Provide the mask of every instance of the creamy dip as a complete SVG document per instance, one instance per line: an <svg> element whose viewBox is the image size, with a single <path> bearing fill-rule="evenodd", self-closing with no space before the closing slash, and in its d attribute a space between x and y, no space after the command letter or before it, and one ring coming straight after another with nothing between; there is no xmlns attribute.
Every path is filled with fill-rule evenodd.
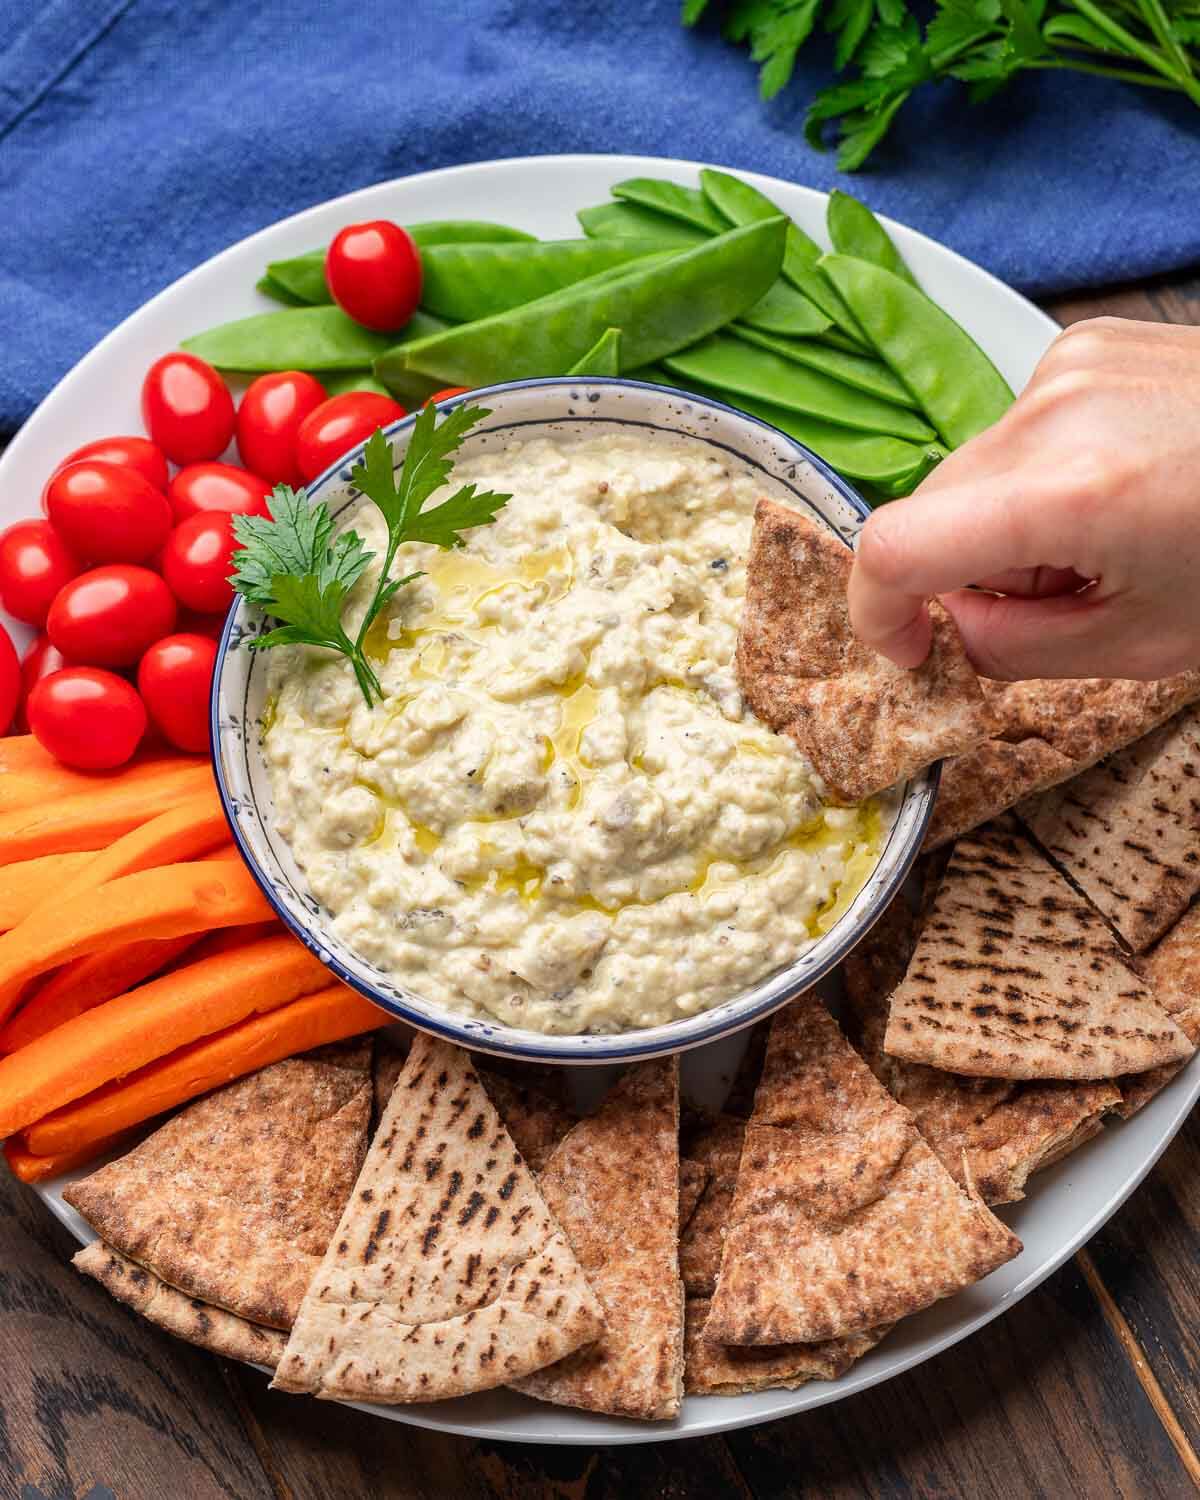
<svg viewBox="0 0 1200 1500"><path fill-rule="evenodd" d="M368 646L387 700L369 711L346 661L307 647L272 651L270 724L265 739L278 825L341 940L420 997L459 1012L549 1033L609 1032L670 1022L723 1002L791 960L838 918L870 872L893 808L888 797L850 809L826 805L821 782L804 756L744 710L733 667L754 503L763 486L705 445L626 429L586 438L525 441L457 463L452 481L513 493L493 524L469 532L466 549L450 552L414 542L399 549L396 574L424 570L373 626ZM349 521L378 556L387 541L382 517L365 501ZM350 604L360 619L374 574Z"/></svg>

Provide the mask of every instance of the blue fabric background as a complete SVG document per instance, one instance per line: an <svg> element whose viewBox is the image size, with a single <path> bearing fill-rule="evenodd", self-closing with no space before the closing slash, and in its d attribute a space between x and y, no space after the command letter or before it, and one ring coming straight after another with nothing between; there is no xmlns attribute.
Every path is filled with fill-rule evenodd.
<svg viewBox="0 0 1200 1500"><path fill-rule="evenodd" d="M761 104L748 55L722 42L712 24L688 34L678 24L678 0L360 0L350 5L296 0L0 0L0 431L13 429L57 378L115 323L187 268L253 230L336 193L427 168L495 156L573 150L663 153L758 169L824 188L839 180L832 158L806 147L800 127L806 96L828 76L821 57L807 58L794 85L770 107ZM875 206L936 236L1029 292L1064 289L1177 268L1200 258L1200 112L1183 100L1096 79L1044 73L1023 78L991 105L970 108L960 87L932 88L910 105L870 171L845 182Z"/></svg>

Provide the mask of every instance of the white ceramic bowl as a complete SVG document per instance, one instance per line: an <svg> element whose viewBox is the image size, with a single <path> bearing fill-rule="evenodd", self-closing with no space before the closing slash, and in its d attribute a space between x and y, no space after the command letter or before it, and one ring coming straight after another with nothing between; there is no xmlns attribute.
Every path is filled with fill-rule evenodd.
<svg viewBox="0 0 1200 1500"><path fill-rule="evenodd" d="M236 841L266 895L286 924L343 980L401 1020L476 1050L561 1063L608 1063L685 1050L741 1029L780 1006L829 972L870 928L900 886L919 848L936 790L937 768L908 783L878 863L855 900L832 929L786 966L753 987L703 1013L650 1028L610 1035L551 1036L459 1015L404 988L337 938L331 931L331 915L313 898L286 842L273 831L271 784L260 745L267 676L266 654L248 649L248 642L267 627L261 611L240 599L225 625L213 694L213 736L218 784ZM466 457L521 436L597 432L631 425L704 444L755 477L765 493L790 502L850 544L868 513L864 502L816 456L770 425L715 401L632 380L564 378L518 382L473 392L466 399L489 408L490 414L468 437L462 451ZM360 498L348 480L358 449L308 487L311 497L326 502L336 520ZM398 463L406 449L412 418L396 423L388 433Z"/></svg>

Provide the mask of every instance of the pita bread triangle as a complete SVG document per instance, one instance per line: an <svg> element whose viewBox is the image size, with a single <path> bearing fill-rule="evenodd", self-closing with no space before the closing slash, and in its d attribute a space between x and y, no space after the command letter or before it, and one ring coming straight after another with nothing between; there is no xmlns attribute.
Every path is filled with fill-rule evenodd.
<svg viewBox="0 0 1200 1500"><path fill-rule="evenodd" d="M1170 927L1200 888L1200 711L1189 709L1162 727L1067 782L1017 806L1018 817L1040 845L1086 895L1133 950L1142 951Z"/></svg>
<svg viewBox="0 0 1200 1500"><path fill-rule="evenodd" d="M719 1344L707 1336L705 1327L712 1307L709 1298L689 1297L686 1310L685 1390L689 1394L742 1394L771 1389L794 1389L813 1380L837 1380L890 1331L890 1326L823 1342L749 1346Z"/></svg>
<svg viewBox="0 0 1200 1500"><path fill-rule="evenodd" d="M371 1101L370 1042L362 1040L330 1046L271 1065L189 1105L126 1154L64 1190L64 1197L111 1247L190 1296L271 1328L290 1328L310 1278L318 1266L361 1165L366 1145Z"/></svg>
<svg viewBox="0 0 1200 1500"><path fill-rule="evenodd" d="M502 1073L480 1070L481 1080L522 1157L535 1174L540 1173L561 1141L576 1122L576 1116L561 1103L532 1084L526 1084Z"/></svg>
<svg viewBox="0 0 1200 1500"><path fill-rule="evenodd" d="M599 1304L475 1072L467 1052L421 1034L415 1040L328 1250L308 1288L273 1383L278 1388L332 1398L394 1403L443 1399L504 1384L563 1357L601 1334L604 1319Z"/></svg>
<svg viewBox="0 0 1200 1500"><path fill-rule="evenodd" d="M877 1329L972 1284L1020 1252L1020 1243L970 1188L960 1188L921 1137L910 1114L895 1102L853 1050L820 1000L809 992L775 1015L762 1079L746 1133L716 1289L703 1335L720 1344L816 1343Z"/></svg>
<svg viewBox="0 0 1200 1500"><path fill-rule="evenodd" d="M683 1292L678 1270L679 1120L678 1059L673 1057L634 1065L621 1077L596 1114L583 1120L564 1138L539 1179L549 1206L564 1229L605 1310L606 1330L593 1346L514 1384L518 1390L546 1401L647 1420L675 1417L682 1397L683 1341Z"/></svg>
<svg viewBox="0 0 1200 1500"><path fill-rule="evenodd" d="M1140 972L1151 988L1156 1002L1167 1012L1190 1040L1200 1047L1200 986L1196 983L1200 970L1200 905L1193 905L1150 952L1140 960ZM1116 1112L1125 1120L1133 1116L1174 1077L1184 1064L1172 1063L1118 1079L1122 1098Z"/></svg>
<svg viewBox="0 0 1200 1500"><path fill-rule="evenodd" d="M97 1239L74 1256L73 1263L79 1271L95 1279L115 1298L163 1330L222 1357L274 1367L282 1353L287 1337L282 1331L257 1325L232 1313L191 1298Z"/></svg>
<svg viewBox="0 0 1200 1500"><path fill-rule="evenodd" d="M1104 1079L1187 1058L1194 1049L1182 1031L1155 1003L1146 985L1129 969L1101 917L1008 821L964 837L956 846L903 981L894 992L884 1046L890 1055L973 1076L1021 1079Z"/></svg>
<svg viewBox="0 0 1200 1500"><path fill-rule="evenodd" d="M739 681L752 711L772 729L793 739L837 798L853 803L892 785L945 756L957 755L985 742L993 726L981 688L950 616L935 600L930 606L934 640L927 660L916 669L904 670L857 641L851 628L846 592L854 555L831 531L789 508L762 498L756 507L736 661Z"/></svg>
<svg viewBox="0 0 1200 1500"><path fill-rule="evenodd" d="M891 994L902 979L916 943L920 921L900 895L844 963L847 1036L890 1093L912 1113L919 1130L952 1176L963 1186L971 1181L989 1206L1021 1199L1029 1175L1059 1159L1099 1130L1102 1115L1120 1103L1120 1090L1110 1082L1023 1082L969 1077L888 1056L883 1045Z"/></svg>
<svg viewBox="0 0 1200 1500"><path fill-rule="evenodd" d="M707 1186L690 1220L681 1233L679 1251L680 1270L689 1297L709 1297L715 1288L720 1265L723 1239L735 1190L746 1125L745 1120L723 1112L714 1120L701 1126L688 1140L689 1154L709 1172Z"/></svg>

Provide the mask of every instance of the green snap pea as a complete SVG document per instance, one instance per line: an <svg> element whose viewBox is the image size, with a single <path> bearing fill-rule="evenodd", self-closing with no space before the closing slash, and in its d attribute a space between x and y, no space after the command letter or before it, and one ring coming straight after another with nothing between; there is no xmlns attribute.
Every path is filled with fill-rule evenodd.
<svg viewBox="0 0 1200 1500"><path fill-rule="evenodd" d="M575 376L617 376L620 372L621 329L615 327L607 329L597 342L567 374Z"/></svg>
<svg viewBox="0 0 1200 1500"><path fill-rule="evenodd" d="M333 302L324 275L325 253L324 249L269 263L265 278L288 293L294 303L309 305L329 304Z"/></svg>
<svg viewBox="0 0 1200 1500"><path fill-rule="evenodd" d="M835 188L829 195L827 210L827 227L835 252L869 261L917 286L916 280L888 233L872 211L855 197Z"/></svg>
<svg viewBox="0 0 1200 1500"><path fill-rule="evenodd" d="M329 397L354 392L362 391L390 396L394 393L370 374L358 371L349 372L321 372L318 376Z"/></svg>
<svg viewBox="0 0 1200 1500"><path fill-rule="evenodd" d="M707 233L716 234L723 232L728 226L723 218L701 192L667 180L651 178L631 178L611 186L611 192L616 199L633 203L696 227Z"/></svg>
<svg viewBox="0 0 1200 1500"><path fill-rule="evenodd" d="M743 340L791 361L826 374L859 391L903 406L915 408L914 398L881 360L871 356L839 350L811 339L783 338L744 325L744 320L730 325L728 332Z"/></svg>
<svg viewBox="0 0 1200 1500"><path fill-rule="evenodd" d="M996 368L966 331L916 287L872 263L835 253L823 259L822 265L861 321L879 355L914 396L948 447L956 448L995 422L1011 405L1014 395Z"/></svg>
<svg viewBox="0 0 1200 1500"><path fill-rule="evenodd" d="M256 284L256 290L269 297L287 306L301 306L306 305L305 300L297 296L286 286L268 273L264 273Z"/></svg>
<svg viewBox="0 0 1200 1500"><path fill-rule="evenodd" d="M829 328L822 333L811 335L820 342L834 348L850 353L863 354L866 346L849 338L836 328Z"/></svg>
<svg viewBox="0 0 1200 1500"><path fill-rule="evenodd" d="M670 372L718 389L763 401L861 431L880 433L918 443L935 439L935 433L914 411L853 389L834 378L727 335L716 334L678 353L662 357L659 362Z"/></svg>
<svg viewBox="0 0 1200 1500"><path fill-rule="evenodd" d="M606 273L518 308L411 343L399 350L402 367L441 379L443 383L481 386L500 380L564 373L572 368L610 327L622 328L621 363L626 368L641 366L689 345L726 324L757 302L779 273L786 222L781 218L726 232L667 258Z"/></svg>
<svg viewBox="0 0 1200 1500"><path fill-rule="evenodd" d="M764 332L793 336L808 336L828 332L831 326L828 317L806 297L780 277L755 305L743 313L740 321Z"/></svg>
<svg viewBox="0 0 1200 1500"><path fill-rule="evenodd" d="M885 435L865 433L743 395L731 403L727 393L689 380L680 380L664 370L654 367L636 372L636 378L682 389L735 406L766 422L803 444L845 477L897 494L907 493L945 453L936 444L918 445Z"/></svg>
<svg viewBox="0 0 1200 1500"><path fill-rule="evenodd" d="M865 335L844 301L818 267L822 251L819 245L789 218L783 275L847 335L861 345L866 345ZM703 192L724 219L731 224L746 224L777 215L782 211L765 195L755 188L730 174L712 169L703 169L700 174Z"/></svg>
<svg viewBox="0 0 1200 1500"><path fill-rule="evenodd" d="M449 244L432 246L422 252L423 283L420 305L429 312L457 321L471 321L500 313L574 284L611 267L627 264L662 250L655 242L615 238L492 244Z"/></svg>
<svg viewBox="0 0 1200 1500"><path fill-rule="evenodd" d="M630 238L657 242L662 246L683 248L702 243L708 236L707 232L631 202L607 202L577 211L576 217L588 238Z"/></svg>
<svg viewBox="0 0 1200 1500"><path fill-rule="evenodd" d="M184 340L181 347L222 369L249 372L263 372L293 369L309 371L369 370L376 358L396 342L396 336L375 333L354 322L335 306L289 308L257 315L223 324ZM405 338L418 338L446 325L417 312L405 330Z"/></svg>

